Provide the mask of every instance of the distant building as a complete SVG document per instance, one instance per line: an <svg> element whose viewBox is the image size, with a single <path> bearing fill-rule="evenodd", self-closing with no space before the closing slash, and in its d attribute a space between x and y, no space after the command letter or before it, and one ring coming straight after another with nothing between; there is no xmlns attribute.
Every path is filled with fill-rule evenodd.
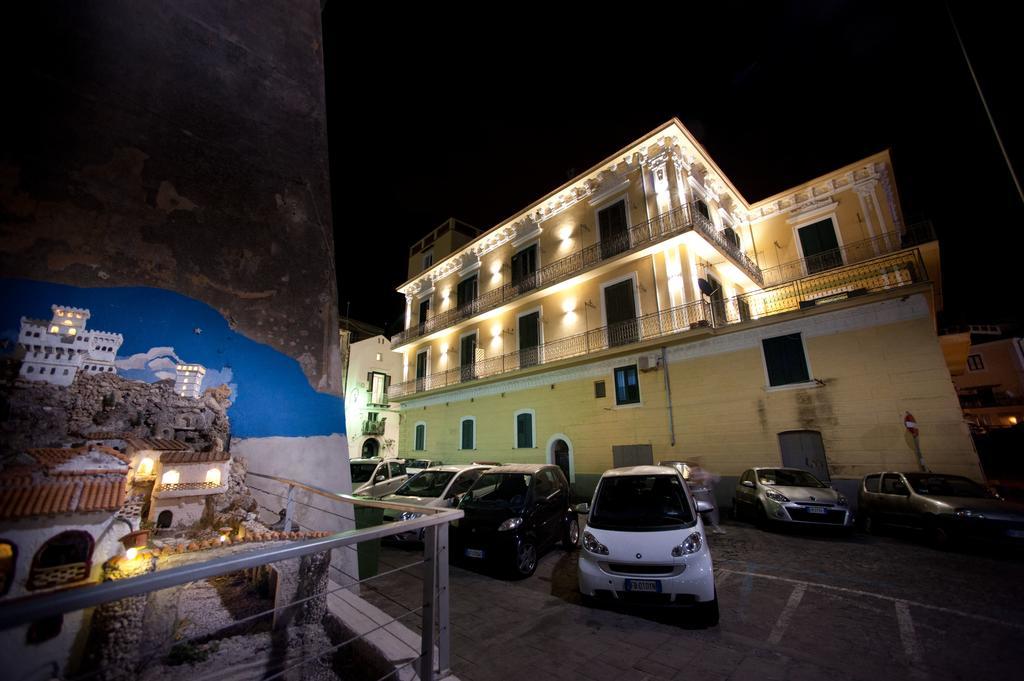
<svg viewBox="0 0 1024 681"><path fill-rule="evenodd" d="M949 364L954 384L966 419L973 429L982 431L994 428L1011 427L1024 422L1024 341L1021 337L1003 333L999 326L969 326L958 333L948 333L942 337L945 345L955 346L957 351Z"/></svg>
<svg viewBox="0 0 1024 681"><path fill-rule="evenodd" d="M197 399L202 395L201 388L206 369L204 366L197 364L178 364L176 367L175 393L182 397Z"/></svg>
<svg viewBox="0 0 1024 681"><path fill-rule="evenodd" d="M123 336L117 333L87 330L86 325L91 315L89 310L85 309L53 305L51 321L22 317L18 343L26 351L18 376L26 380L41 381L63 386L70 385L79 371L90 373L115 372L114 360L123 340Z"/></svg>
<svg viewBox="0 0 1024 681"><path fill-rule="evenodd" d="M399 433L398 413L387 397L387 390L393 379L402 375L402 354L391 351L389 340L382 334L351 344L346 382L347 386L345 403L346 425L350 457L395 456L397 452Z"/></svg>
<svg viewBox="0 0 1024 681"><path fill-rule="evenodd" d="M350 345L385 333L383 328L342 315L339 320L340 352L342 360L342 395L346 393L347 382L350 353Z"/></svg>

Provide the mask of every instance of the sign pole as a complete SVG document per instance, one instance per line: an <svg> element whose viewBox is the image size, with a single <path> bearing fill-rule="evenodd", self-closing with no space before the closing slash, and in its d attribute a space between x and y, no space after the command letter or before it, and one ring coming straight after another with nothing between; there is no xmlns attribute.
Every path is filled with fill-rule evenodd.
<svg viewBox="0 0 1024 681"><path fill-rule="evenodd" d="M919 440L919 430L917 426L916 420L908 410L904 417L904 425L913 438L915 451L919 466L922 472L929 472L925 463L921 452Z"/></svg>

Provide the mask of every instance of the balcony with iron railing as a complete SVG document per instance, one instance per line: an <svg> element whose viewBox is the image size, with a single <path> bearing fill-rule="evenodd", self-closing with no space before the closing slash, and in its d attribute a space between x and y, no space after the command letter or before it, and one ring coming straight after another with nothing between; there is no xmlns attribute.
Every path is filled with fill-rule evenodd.
<svg viewBox="0 0 1024 681"><path fill-rule="evenodd" d="M604 262L632 253L678 235L692 231L698 234L730 260L758 285L764 285L760 268L724 233L716 230L710 218L692 204L686 204L630 228L619 237L592 244L566 257L553 262L528 275L482 293L472 300L440 313L395 335L392 340L392 349L396 349L414 340L491 310L537 290L550 286L592 269Z"/></svg>
<svg viewBox="0 0 1024 681"><path fill-rule="evenodd" d="M384 436L386 419L373 420L367 419L362 422L361 432L363 436Z"/></svg>
<svg viewBox="0 0 1024 681"><path fill-rule="evenodd" d="M390 386L388 393L391 398L400 399L411 395L587 355L595 352L638 344L701 328L721 328L782 313L817 307L867 294L906 286L928 280L918 249L909 249L850 265L845 265L761 290L733 297L698 301L558 339L533 347L479 360Z"/></svg>

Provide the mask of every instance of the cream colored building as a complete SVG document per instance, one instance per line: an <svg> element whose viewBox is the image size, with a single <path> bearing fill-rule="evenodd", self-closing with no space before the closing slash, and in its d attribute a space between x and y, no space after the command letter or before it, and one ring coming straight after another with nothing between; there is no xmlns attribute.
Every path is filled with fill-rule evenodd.
<svg viewBox="0 0 1024 681"><path fill-rule="evenodd" d="M934 313L942 307L938 247L929 227L904 224L888 152L878 153L754 204L743 197L686 128L675 118L473 240L440 251L435 240L429 265L410 252L409 280L397 289L406 296L406 329L391 340L403 358L402 379L391 382L390 399L401 404L400 456L460 461L551 462L561 465L584 496L604 470L617 465L696 457L729 480L753 465L801 465L843 484L873 470L917 467L913 443L902 423L907 410L917 417L924 460L931 469L981 476L936 334Z"/></svg>
<svg viewBox="0 0 1024 681"><path fill-rule="evenodd" d="M388 387L394 381L400 381L402 377L402 355L391 350L391 343L384 335L377 335L351 344L347 371L345 404L346 432L349 443L348 449L351 458L380 456L385 457L397 457L400 432L397 405L391 403L388 397Z"/></svg>

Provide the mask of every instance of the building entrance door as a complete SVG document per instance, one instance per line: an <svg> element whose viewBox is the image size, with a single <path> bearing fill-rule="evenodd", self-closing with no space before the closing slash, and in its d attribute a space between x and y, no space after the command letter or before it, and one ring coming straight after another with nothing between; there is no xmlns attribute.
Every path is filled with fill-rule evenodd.
<svg viewBox="0 0 1024 681"><path fill-rule="evenodd" d="M827 460L821 436L818 431L791 431L778 434L783 466L801 469L810 472L823 482L828 483L830 479Z"/></svg>
<svg viewBox="0 0 1024 681"><path fill-rule="evenodd" d="M628 279L604 288L604 299L607 325L608 345L610 347L632 343L638 341L638 332L632 279Z"/></svg>
<svg viewBox="0 0 1024 681"><path fill-rule="evenodd" d="M563 472L567 481L571 481L570 453L568 443L561 439L557 439L552 445L551 461L559 467Z"/></svg>
<svg viewBox="0 0 1024 681"><path fill-rule="evenodd" d="M379 452L379 442L373 438L369 438L362 444L362 458L370 458L378 456Z"/></svg>

